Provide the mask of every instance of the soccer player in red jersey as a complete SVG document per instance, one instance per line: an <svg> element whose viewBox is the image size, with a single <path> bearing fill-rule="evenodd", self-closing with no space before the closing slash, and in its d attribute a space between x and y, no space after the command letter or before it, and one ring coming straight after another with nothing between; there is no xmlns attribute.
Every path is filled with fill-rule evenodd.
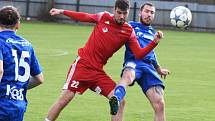
<svg viewBox="0 0 215 121"><path fill-rule="evenodd" d="M50 15L55 15L62 14L71 18L78 21L85 22L96 23L95 27L88 40L84 47L78 49L78 56L75 61L70 67L68 73L66 82L63 88L61 96L59 98L50 109L46 118L45 121L54 121L58 116L63 109L75 96L75 94L83 94L88 88L95 92L104 96L108 99L113 96L116 83L104 72L103 67L106 63L109 58L127 42L129 46L137 59L143 57L151 51L160 41L163 36L162 32L157 32L153 41L146 46L145 48L141 48L137 41L135 34L131 26L126 22L126 18L128 17L130 4L129 5L129 0L116 0L114 8L114 14L110 14L109 12L103 12L95 14L91 14L82 12L77 12L68 10L56 9L54 8L50 10ZM112 121L122 121L124 104L126 102L122 101L121 102L118 113L116 115L112 115Z"/></svg>

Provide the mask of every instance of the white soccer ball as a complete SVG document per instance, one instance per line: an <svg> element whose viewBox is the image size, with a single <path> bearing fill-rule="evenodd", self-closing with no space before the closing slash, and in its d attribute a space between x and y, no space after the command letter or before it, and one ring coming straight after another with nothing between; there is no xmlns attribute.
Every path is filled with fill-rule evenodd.
<svg viewBox="0 0 215 121"><path fill-rule="evenodd" d="M27 17L26 20L29 21L32 19L29 17Z"/></svg>
<svg viewBox="0 0 215 121"><path fill-rule="evenodd" d="M170 13L170 17L171 23L172 25L178 28L184 28L188 27L192 20L192 15L191 11L187 8L183 6L178 6L174 8L173 8Z"/></svg>

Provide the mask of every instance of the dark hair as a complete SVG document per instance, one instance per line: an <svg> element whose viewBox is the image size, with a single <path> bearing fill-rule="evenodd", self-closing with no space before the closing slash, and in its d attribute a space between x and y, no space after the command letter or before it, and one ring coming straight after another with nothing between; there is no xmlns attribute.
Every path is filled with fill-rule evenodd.
<svg viewBox="0 0 215 121"><path fill-rule="evenodd" d="M148 2L144 3L142 6L141 4L140 11L142 11L144 7L144 6L148 5L149 6L154 7L154 5L152 3Z"/></svg>
<svg viewBox="0 0 215 121"><path fill-rule="evenodd" d="M20 20L20 15L16 8L12 6L5 6L1 8L0 11L0 26L2 26L6 28L11 28L15 27L16 23Z"/></svg>
<svg viewBox="0 0 215 121"><path fill-rule="evenodd" d="M129 9L130 8L130 4L129 0L116 0L115 3L115 8L114 6L115 9L118 8L122 10L123 11L125 11Z"/></svg>

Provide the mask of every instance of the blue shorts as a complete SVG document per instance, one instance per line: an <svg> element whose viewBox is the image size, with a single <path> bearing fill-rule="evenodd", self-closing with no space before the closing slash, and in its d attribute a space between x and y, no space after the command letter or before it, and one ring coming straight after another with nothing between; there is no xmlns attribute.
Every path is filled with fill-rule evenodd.
<svg viewBox="0 0 215 121"><path fill-rule="evenodd" d="M16 100L12 100L3 98L0 98L0 121L23 121L24 113L26 109L26 104L23 100L21 103L17 103L17 101Z"/></svg>
<svg viewBox="0 0 215 121"><path fill-rule="evenodd" d="M159 86L163 88L164 89L165 87L159 76L159 75L152 64L150 63L148 63L138 60L134 61L129 61L124 64L124 68L123 71L126 68L130 68L135 70L136 77L135 80L139 85L142 89L144 93L146 93L148 89L154 86Z"/></svg>

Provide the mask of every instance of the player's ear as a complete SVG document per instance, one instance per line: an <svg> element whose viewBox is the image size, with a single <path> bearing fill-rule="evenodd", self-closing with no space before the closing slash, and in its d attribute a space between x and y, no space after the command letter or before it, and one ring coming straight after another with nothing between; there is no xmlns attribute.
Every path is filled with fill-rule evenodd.
<svg viewBox="0 0 215 121"><path fill-rule="evenodd" d="M139 15L138 13L139 19L141 16L141 11L139 11Z"/></svg>
<svg viewBox="0 0 215 121"><path fill-rule="evenodd" d="M15 26L15 30L19 29L20 25L20 21L18 21Z"/></svg>

